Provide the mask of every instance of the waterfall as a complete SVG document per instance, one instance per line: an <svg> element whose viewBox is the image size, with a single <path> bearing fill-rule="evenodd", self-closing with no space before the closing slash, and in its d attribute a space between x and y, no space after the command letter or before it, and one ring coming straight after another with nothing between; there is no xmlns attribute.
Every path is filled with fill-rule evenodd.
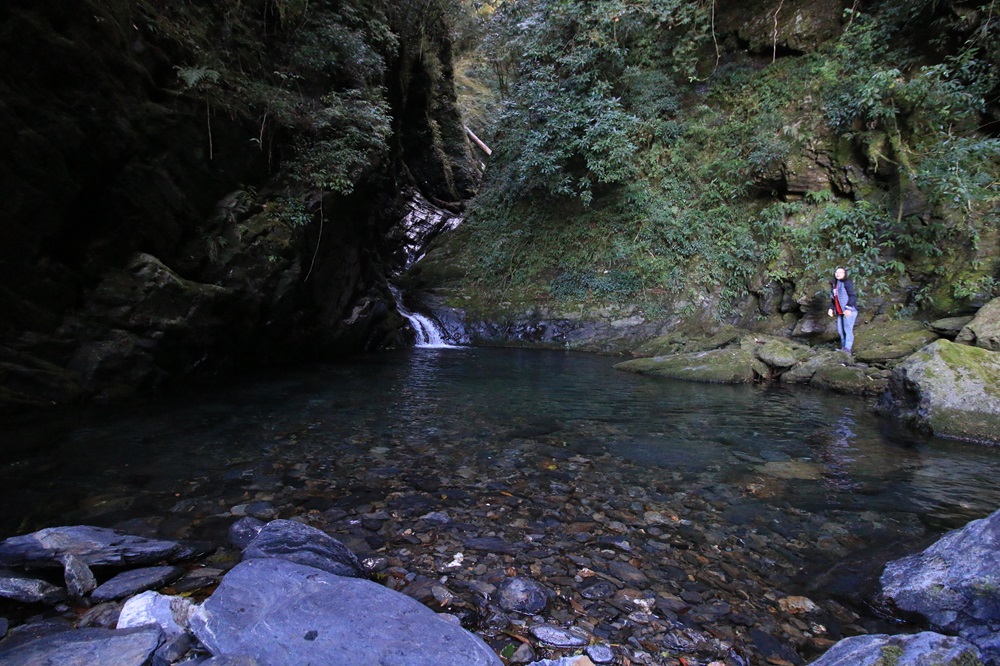
<svg viewBox="0 0 1000 666"><path fill-rule="evenodd" d="M403 305L401 292L393 285L389 283L389 288L395 299L398 311L407 319L415 333L415 346L419 348L453 348L458 347L447 342L443 331L434 320L424 315L410 311Z"/></svg>
<svg viewBox="0 0 1000 666"><path fill-rule="evenodd" d="M456 228L464 220L461 216L434 206L418 193L414 191L408 203L408 211L390 235L390 239L395 241L399 249L395 258L397 262L392 274L398 276L421 259L431 240L438 235ZM394 298L398 312L407 319L415 333L417 347L430 348L449 348L458 346L449 343L444 329L432 318L404 307L402 292L394 285L389 283L389 288ZM460 332L457 336L460 340L463 336Z"/></svg>

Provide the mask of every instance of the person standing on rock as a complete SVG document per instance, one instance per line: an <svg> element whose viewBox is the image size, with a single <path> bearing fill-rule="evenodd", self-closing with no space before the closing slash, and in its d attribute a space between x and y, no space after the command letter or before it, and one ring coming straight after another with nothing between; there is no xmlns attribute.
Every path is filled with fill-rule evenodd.
<svg viewBox="0 0 1000 666"><path fill-rule="evenodd" d="M838 316L838 332L840 336L841 346L840 351L851 353L854 338L853 329L856 322L858 312L857 307L856 294L853 283L847 276L847 270L842 267L837 267L835 271L835 277L831 282L831 307L828 312L829 317Z"/></svg>

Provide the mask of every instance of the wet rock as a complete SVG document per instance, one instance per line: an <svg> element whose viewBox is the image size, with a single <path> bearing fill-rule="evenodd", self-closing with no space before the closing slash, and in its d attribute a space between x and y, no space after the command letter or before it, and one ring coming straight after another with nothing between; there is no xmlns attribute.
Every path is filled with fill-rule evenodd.
<svg viewBox="0 0 1000 666"><path fill-rule="evenodd" d="M818 659L812 662L809 666L884 666L888 664L895 666L923 666L930 664L945 666L977 666L981 657L975 646L961 638L928 632L910 635L890 636L883 634L851 637L838 642Z"/></svg>
<svg viewBox="0 0 1000 666"><path fill-rule="evenodd" d="M819 609L814 602L806 597L798 596L791 596L779 599L779 607L783 612L793 614L799 614L810 613Z"/></svg>
<svg viewBox="0 0 1000 666"><path fill-rule="evenodd" d="M117 623L117 629L124 629L152 625L158 626L166 637L172 638L179 636L187 631L194 605L190 600L182 597L162 595L154 591L147 591L128 600L121 610Z"/></svg>
<svg viewBox="0 0 1000 666"><path fill-rule="evenodd" d="M491 649L477 637L406 596L366 580L342 577L283 559L268 558L247 560L228 573L218 589L191 619L193 632L215 656L250 656L264 664L276 666L312 663L406 663L413 666L435 666L445 663L494 666L501 663Z"/></svg>
<svg viewBox="0 0 1000 666"><path fill-rule="evenodd" d="M771 663L788 663L798 665L804 662L787 643L779 640L766 632L759 629L751 629L749 633L749 637L758 651Z"/></svg>
<svg viewBox="0 0 1000 666"><path fill-rule="evenodd" d="M995 352L1000 351L1000 298L995 298L978 310L974 318L966 325L962 329L956 338L956 342L971 345Z"/></svg>
<svg viewBox="0 0 1000 666"><path fill-rule="evenodd" d="M598 664L608 664L613 663L615 656L614 652L611 647L601 644L597 644L593 645L589 645L586 649L586 653L593 663Z"/></svg>
<svg viewBox="0 0 1000 666"><path fill-rule="evenodd" d="M578 655L556 659L545 659L533 662L527 666L594 666L589 656Z"/></svg>
<svg viewBox="0 0 1000 666"><path fill-rule="evenodd" d="M76 556L89 567L105 565L121 566L151 564L162 560L175 561L190 553L181 543L142 538L103 528L88 526L71 526L47 528L31 534L9 538L0 543L0 566L62 566L62 557L69 555Z"/></svg>
<svg viewBox="0 0 1000 666"><path fill-rule="evenodd" d="M243 559L272 558L280 558L322 570L339 576L360 577L364 575L360 562L354 554L344 544L318 529L295 521L283 520L275 520L265 525L260 531L258 535L243 551Z"/></svg>
<svg viewBox="0 0 1000 666"><path fill-rule="evenodd" d="M0 644L0 662L8 666L37 666L41 664L114 664L118 666L145 666L163 640L159 628L143 627L119 631L104 629L79 629L60 632L21 642L5 641Z"/></svg>
<svg viewBox="0 0 1000 666"><path fill-rule="evenodd" d="M0 597L27 603L38 603L53 604L66 599L66 591L46 581L31 577L25 574L10 570L0 569Z"/></svg>
<svg viewBox="0 0 1000 666"><path fill-rule="evenodd" d="M242 549L249 545L259 534L265 523L258 519L247 516L233 523L228 532L229 542L236 547Z"/></svg>
<svg viewBox="0 0 1000 666"><path fill-rule="evenodd" d="M884 595L899 609L924 616L934 629L961 636L978 646L986 659L1000 663L1000 634L995 629L1000 623L1000 578L996 575L1000 568L1000 510L983 519L973 521L961 529L950 532L921 553L890 562L881 577Z"/></svg>
<svg viewBox="0 0 1000 666"><path fill-rule="evenodd" d="M894 370L887 393L880 399L877 409L882 413L905 421L938 435L976 441L1000 441L1000 354L975 347L938 340L911 356Z"/></svg>
<svg viewBox="0 0 1000 666"><path fill-rule="evenodd" d="M527 615L534 615L544 611L552 592L543 585L530 578L518 576L506 579L500 583L497 589L497 603L506 610Z"/></svg>
<svg viewBox="0 0 1000 666"><path fill-rule="evenodd" d="M81 599L94 590L97 586L96 578L90 568L78 557L74 555L66 555L61 558L64 569L64 577L68 594L75 599Z"/></svg>
<svg viewBox="0 0 1000 666"><path fill-rule="evenodd" d="M575 648L585 646L590 642L588 637L581 632L568 630L558 627L546 624L532 626L530 629L531 633L539 640L549 645L562 648Z"/></svg>
<svg viewBox="0 0 1000 666"><path fill-rule="evenodd" d="M586 599L595 600L607 598L614 594L616 589L614 585L608 581L596 578L580 590L580 594Z"/></svg>
<svg viewBox="0 0 1000 666"><path fill-rule="evenodd" d="M161 587L180 578L184 573L184 568L169 566L159 566L132 570L121 573L99 586L91 594L91 600L98 602L116 600L154 588Z"/></svg>
<svg viewBox="0 0 1000 666"><path fill-rule="evenodd" d="M469 550L510 555L514 554L518 551L515 546L504 539L497 537L478 537L464 541L464 547Z"/></svg>

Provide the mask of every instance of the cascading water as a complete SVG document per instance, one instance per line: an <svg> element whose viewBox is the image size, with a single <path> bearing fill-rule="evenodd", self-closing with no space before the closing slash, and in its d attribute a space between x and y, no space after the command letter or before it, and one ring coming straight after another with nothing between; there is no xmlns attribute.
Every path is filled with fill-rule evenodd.
<svg viewBox="0 0 1000 666"><path fill-rule="evenodd" d="M401 274L421 259L430 241L439 234L454 229L463 221L462 217L434 206L418 193L414 193L408 205L408 212L396 227L397 242L400 248L399 265L396 275ZM416 347L431 348L446 348L458 346L452 344L444 330L432 318L413 311L404 306L402 292L390 282L389 287L394 297L398 312L408 320L415 333Z"/></svg>
<svg viewBox="0 0 1000 666"><path fill-rule="evenodd" d="M419 348L452 348L457 346L447 342L444 332L432 319L424 315L410 311L403 305L401 292L395 286L390 284L390 290L394 296L399 313L408 320L415 333L415 346Z"/></svg>

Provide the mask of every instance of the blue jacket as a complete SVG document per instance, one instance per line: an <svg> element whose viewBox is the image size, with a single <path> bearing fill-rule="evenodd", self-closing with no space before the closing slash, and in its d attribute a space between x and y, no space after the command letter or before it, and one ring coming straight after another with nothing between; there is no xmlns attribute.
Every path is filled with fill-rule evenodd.
<svg viewBox="0 0 1000 666"><path fill-rule="evenodd" d="M845 280L837 280L831 281L831 306L836 312L836 306L833 294L835 291L842 307L845 311L849 309L857 311L857 306L856 295L853 283L850 278L845 277Z"/></svg>

